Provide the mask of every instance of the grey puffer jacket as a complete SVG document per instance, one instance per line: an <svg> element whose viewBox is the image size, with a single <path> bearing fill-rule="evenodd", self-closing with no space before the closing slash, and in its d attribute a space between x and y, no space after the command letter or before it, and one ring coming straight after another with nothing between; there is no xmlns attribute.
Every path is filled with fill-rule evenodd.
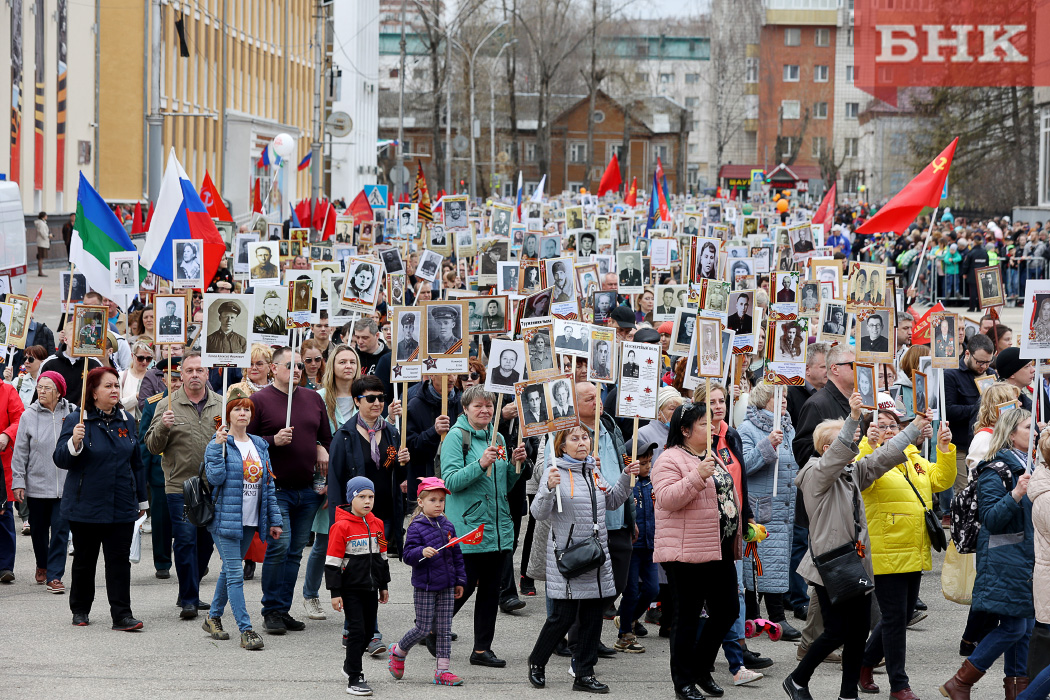
<svg viewBox="0 0 1050 700"><path fill-rule="evenodd" d="M25 489L27 497L57 499L62 497L67 471L56 467L53 456L63 425L64 418L78 408L63 398L58 401L53 411L46 409L37 400L30 404L21 416L14 444L11 463L12 471L12 488Z"/></svg>
<svg viewBox="0 0 1050 700"><path fill-rule="evenodd" d="M531 510L537 520L550 520L550 534L546 538L546 596L557 599L589 599L611 597L616 593L609 553L605 517L606 508L616 508L624 504L631 492L629 473L622 472L614 485L609 485L595 468L593 457L589 456L583 462L563 456L556 459L561 481L557 488L561 491L563 512L558 512L556 493L549 489L546 478L541 479ZM606 554L605 562L597 569L567 581L559 571L554 553L555 548L564 549L568 544L593 535L595 530L595 510L597 525L597 535ZM593 508L591 497L593 493L595 497Z"/></svg>

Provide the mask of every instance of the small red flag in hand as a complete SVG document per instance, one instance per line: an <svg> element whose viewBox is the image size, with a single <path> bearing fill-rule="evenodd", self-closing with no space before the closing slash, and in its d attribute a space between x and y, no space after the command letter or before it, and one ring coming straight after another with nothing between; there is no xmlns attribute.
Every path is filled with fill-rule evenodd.
<svg viewBox="0 0 1050 700"><path fill-rule="evenodd" d="M484 522L474 530L460 537L458 537L450 541L447 546L451 546L457 544L477 545L482 541L484 533Z"/></svg>

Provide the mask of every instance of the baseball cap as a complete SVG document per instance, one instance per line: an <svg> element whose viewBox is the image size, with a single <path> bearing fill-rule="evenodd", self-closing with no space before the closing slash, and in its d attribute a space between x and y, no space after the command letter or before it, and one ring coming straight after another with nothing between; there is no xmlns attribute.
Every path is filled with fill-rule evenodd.
<svg viewBox="0 0 1050 700"><path fill-rule="evenodd" d="M628 329L636 327L635 313L631 308L621 305L615 308L610 315L610 318L615 321L618 327Z"/></svg>
<svg viewBox="0 0 1050 700"><path fill-rule="evenodd" d="M638 437L638 444L637 455L644 455L657 446L659 446L657 442L648 438ZM624 449L627 454L633 453L633 447L634 439L633 439L626 442Z"/></svg>
<svg viewBox="0 0 1050 700"><path fill-rule="evenodd" d="M877 396L877 407L880 412L888 412L893 414L899 419L904 417L904 413L898 409L897 405L893 398L887 393L883 392L879 392Z"/></svg>
<svg viewBox="0 0 1050 700"><path fill-rule="evenodd" d="M437 477L426 477L421 480L417 492L417 498L423 491L438 490L443 491L447 494L451 494L450 490L445 485L444 481Z"/></svg>

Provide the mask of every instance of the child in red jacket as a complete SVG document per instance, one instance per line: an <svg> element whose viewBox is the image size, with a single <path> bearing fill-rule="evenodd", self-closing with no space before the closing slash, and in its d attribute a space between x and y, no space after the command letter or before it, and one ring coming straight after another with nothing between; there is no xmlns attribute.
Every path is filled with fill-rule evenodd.
<svg viewBox="0 0 1050 700"><path fill-rule="evenodd" d="M335 524L330 528L325 569L326 586L331 592L333 609L344 612L347 630L346 654L342 672L348 679L347 694L370 697L372 691L362 672L362 658L372 637L379 603L387 603L389 599L388 585L390 576L386 553L387 547L382 523L372 512L375 494L373 481L358 475L348 481L347 488L347 504L339 506L335 515Z"/></svg>

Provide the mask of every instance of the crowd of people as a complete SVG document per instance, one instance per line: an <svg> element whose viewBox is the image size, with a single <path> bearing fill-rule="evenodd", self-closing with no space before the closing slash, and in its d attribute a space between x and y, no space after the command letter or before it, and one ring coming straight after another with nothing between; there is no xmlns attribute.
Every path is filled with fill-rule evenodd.
<svg viewBox="0 0 1050 700"><path fill-rule="evenodd" d="M671 685L681 700L725 695L711 673L722 650L735 686L759 681L774 663L747 647L749 626L767 624L785 640L799 643L796 668L783 672L783 689L792 700L809 700L811 679L825 667L839 673L842 700L880 691L872 673L884 662L891 698L916 700L907 671L907 628L926 615L919 587L948 528L952 501L971 494L980 525L971 610L960 640L961 668L940 687L946 698L962 700L1002 656L1007 700L1048 697L1050 668L1043 665L1050 614L1050 591L1044 584L1050 541L1050 480L1050 432L1042 432L1047 392L1033 390L1034 368L993 315L952 340L960 365L943 372L945 410L919 412L911 374L930 351L929 339L912 341L913 315L900 310L890 340L895 361L879 373L876 409L862 409L853 344L798 338L805 383L782 390L766 381L763 369L769 280L759 276L752 314L760 321L755 351L739 356L740 375L684 389L687 358L671 356L672 324L654 322L654 289L620 297L605 321L619 340L659 345L662 369L655 421L616 418L616 385L587 382L587 357L558 358L573 380L578 427L525 438L515 406L485 389L490 336L473 338L466 373L430 374L396 391L390 381L391 328L383 300L374 313L337 327L323 310L299 347L254 345L243 370L206 368L197 348L154 344L152 306L133 306L125 333L118 332L119 309L109 299L90 299L114 309L105 359L72 358L62 321L55 336L36 320L27 347L0 383L0 453L5 474L0 513L0 583L15 584L16 510L31 538L36 582L53 594L67 593L74 626L90 626L100 549L113 630L137 631L146 624L133 613L130 555L134 538L149 534L156 578L176 577L179 617L194 620L215 640L231 639L222 619L228 603L243 649L264 649L264 636L297 632L333 611L342 613L347 693L372 695L361 658L384 655L393 678L405 678L414 647L424 647L436 660L431 682L455 687L465 681L452 670L452 620L474 599L469 665L503 669L495 620L522 607L544 587L546 619L527 659L513 659L535 688L546 687L551 656L570 656L574 691L608 693L595 668L599 658L646 652L647 624L669 639ZM937 294L951 294L955 248L983 244L1023 251L1035 240L1045 247L1045 231L989 224L969 227L940 222L926 254L936 262ZM827 242L843 262L892 254L894 247L835 228ZM413 597L416 626L394 638L380 608L393 595ZM215 514L203 528L187 517L184 484L195 477L204 482ZM432 285L417 277L415 253L407 256L407 305L432 299ZM243 587L258 571L262 587L261 625L253 625ZM390 591L392 559L411 567L411 591ZM228 291L237 283L222 268L211 289ZM602 620L617 626L613 646L602 643ZM613 271L601 279L602 290L616 292L619 280ZM843 586L840 565L849 567L861 583ZM448 260L449 285L466 284ZM189 311L199 321L200 298ZM214 590L202 581L214 570Z"/></svg>

